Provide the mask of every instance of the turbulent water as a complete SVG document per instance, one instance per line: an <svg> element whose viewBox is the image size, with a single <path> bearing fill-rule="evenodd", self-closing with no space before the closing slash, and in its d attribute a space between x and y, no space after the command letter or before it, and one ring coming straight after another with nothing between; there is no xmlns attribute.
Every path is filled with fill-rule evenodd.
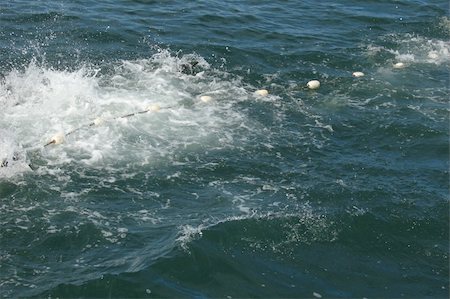
<svg viewBox="0 0 450 299"><path fill-rule="evenodd" d="M172 297L219 298L254 297L365 298L384 297L444 298L449 297L449 119L450 22L448 1L214 1L152 1L148 0L64 1L3 0L0 4L0 220L0 297ZM322 83L318 90L307 90L306 83L314 78ZM56 136L64 137L63 144L48 144ZM366 74L362 77L351 76L356 70ZM267 97L254 91L267 88Z"/></svg>

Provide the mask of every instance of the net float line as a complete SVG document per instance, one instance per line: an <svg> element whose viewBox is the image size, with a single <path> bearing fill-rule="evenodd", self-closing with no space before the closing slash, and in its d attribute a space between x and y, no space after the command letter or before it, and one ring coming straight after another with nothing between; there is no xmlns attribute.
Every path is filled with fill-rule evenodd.
<svg viewBox="0 0 450 299"><path fill-rule="evenodd" d="M56 134L51 138L49 142L44 145L44 147L54 144L56 145L64 143L66 137L76 132L88 127L97 126L103 124L106 120L101 118L97 118L91 122L87 124L72 130L65 134L61 132ZM139 111L120 116L112 118L111 120L114 120L128 118L142 114L153 112L159 112L162 108L157 104L153 104L148 106L146 110ZM173 106L168 106L163 109L168 109L173 108Z"/></svg>

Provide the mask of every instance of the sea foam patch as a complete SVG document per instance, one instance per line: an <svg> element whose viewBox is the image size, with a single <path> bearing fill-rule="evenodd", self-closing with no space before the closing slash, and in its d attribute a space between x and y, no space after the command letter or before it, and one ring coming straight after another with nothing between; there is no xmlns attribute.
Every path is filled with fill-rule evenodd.
<svg viewBox="0 0 450 299"><path fill-rule="evenodd" d="M24 172L31 171L26 155L21 145L14 137L12 133L4 129L0 129L0 178L9 178Z"/></svg>
<svg viewBox="0 0 450 299"><path fill-rule="evenodd" d="M0 84L0 102L5 108L2 112L0 125L22 142L26 151L31 148L38 149L42 166L72 163L98 168L114 165L127 165L147 163L169 157L184 150L215 148L230 146L237 139L232 127L243 123L245 116L232 106L239 101L244 101L252 97L252 93L247 91L237 78L227 79L225 74L215 70L200 56L191 54L180 57L173 56L169 51L160 51L150 58L132 61L123 61L113 66L114 72L110 75L99 76L99 68L83 66L74 71L58 70L32 63L24 71L14 70L8 74ZM214 101L198 101L205 94L214 97Z"/></svg>
<svg viewBox="0 0 450 299"><path fill-rule="evenodd" d="M433 64L438 66L450 63L450 43L448 40L434 39L412 34L397 35L388 35L382 38L380 42L382 43L387 42L390 46L376 45L368 45L366 50L368 57L385 57L386 54L392 57L391 58L390 63L395 66L401 64L405 66L417 64Z"/></svg>

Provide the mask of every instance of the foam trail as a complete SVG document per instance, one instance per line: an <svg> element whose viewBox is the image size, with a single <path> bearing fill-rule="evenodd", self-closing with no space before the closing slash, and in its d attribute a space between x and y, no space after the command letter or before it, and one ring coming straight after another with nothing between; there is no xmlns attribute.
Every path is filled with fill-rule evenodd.
<svg viewBox="0 0 450 299"><path fill-rule="evenodd" d="M52 69L32 63L23 71L14 70L8 74L0 84L0 104L5 108L1 113L0 127L5 128L23 144L24 152L41 147L38 160L42 168L70 163L82 164L99 169L110 166L140 164L171 157L182 150L206 147L217 148L233 145L236 139L228 137L236 134L232 127L243 123L244 115L233 107L234 103L252 98L252 93L248 92L238 80L228 80L226 74L213 70L203 58L195 55L173 56L167 51L161 51L148 59L126 61L116 64L112 75L98 76L98 69L83 66L74 71ZM42 150L44 145L52 144L52 136L64 136L59 147L49 146ZM196 59L195 72L185 72L182 66ZM215 101L205 102L200 100L202 94L213 94ZM230 140L233 144L223 144L224 140Z"/></svg>

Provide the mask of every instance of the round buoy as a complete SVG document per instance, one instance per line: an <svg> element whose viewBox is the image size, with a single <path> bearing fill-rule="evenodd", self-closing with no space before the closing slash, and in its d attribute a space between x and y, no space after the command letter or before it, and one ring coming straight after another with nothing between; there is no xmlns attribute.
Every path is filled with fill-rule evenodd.
<svg viewBox="0 0 450 299"><path fill-rule="evenodd" d="M428 58L433 59L435 60L439 58L439 56L437 52L435 51L430 51L428 54Z"/></svg>
<svg viewBox="0 0 450 299"><path fill-rule="evenodd" d="M316 80L312 80L308 82L306 86L307 88L312 90L317 89L320 87L320 81Z"/></svg>
<svg viewBox="0 0 450 299"><path fill-rule="evenodd" d="M97 126L102 124L104 123L104 119L103 119L99 117L95 119L94 118L93 124Z"/></svg>
<svg viewBox="0 0 450 299"><path fill-rule="evenodd" d="M52 137L49 143L50 144L62 144L64 142L65 138L63 133L61 132L57 134Z"/></svg>
<svg viewBox="0 0 450 299"><path fill-rule="evenodd" d="M269 94L268 90L264 89L259 89L261 90L256 90L255 93L256 95L264 97L268 95Z"/></svg>
<svg viewBox="0 0 450 299"><path fill-rule="evenodd" d="M207 95L202 95L204 96L200 96L200 100L205 103L207 103L211 101L212 101L212 97Z"/></svg>
<svg viewBox="0 0 450 299"><path fill-rule="evenodd" d="M402 62L398 62L394 64L393 67L393 68L400 69L405 67L405 64Z"/></svg>
<svg viewBox="0 0 450 299"><path fill-rule="evenodd" d="M363 77L365 74L363 72L357 71L355 72L354 73L353 71L352 76L357 78L359 77Z"/></svg>
<svg viewBox="0 0 450 299"><path fill-rule="evenodd" d="M149 105L146 110L150 112L156 112L160 111L160 105L156 104L151 104L153 105Z"/></svg>

